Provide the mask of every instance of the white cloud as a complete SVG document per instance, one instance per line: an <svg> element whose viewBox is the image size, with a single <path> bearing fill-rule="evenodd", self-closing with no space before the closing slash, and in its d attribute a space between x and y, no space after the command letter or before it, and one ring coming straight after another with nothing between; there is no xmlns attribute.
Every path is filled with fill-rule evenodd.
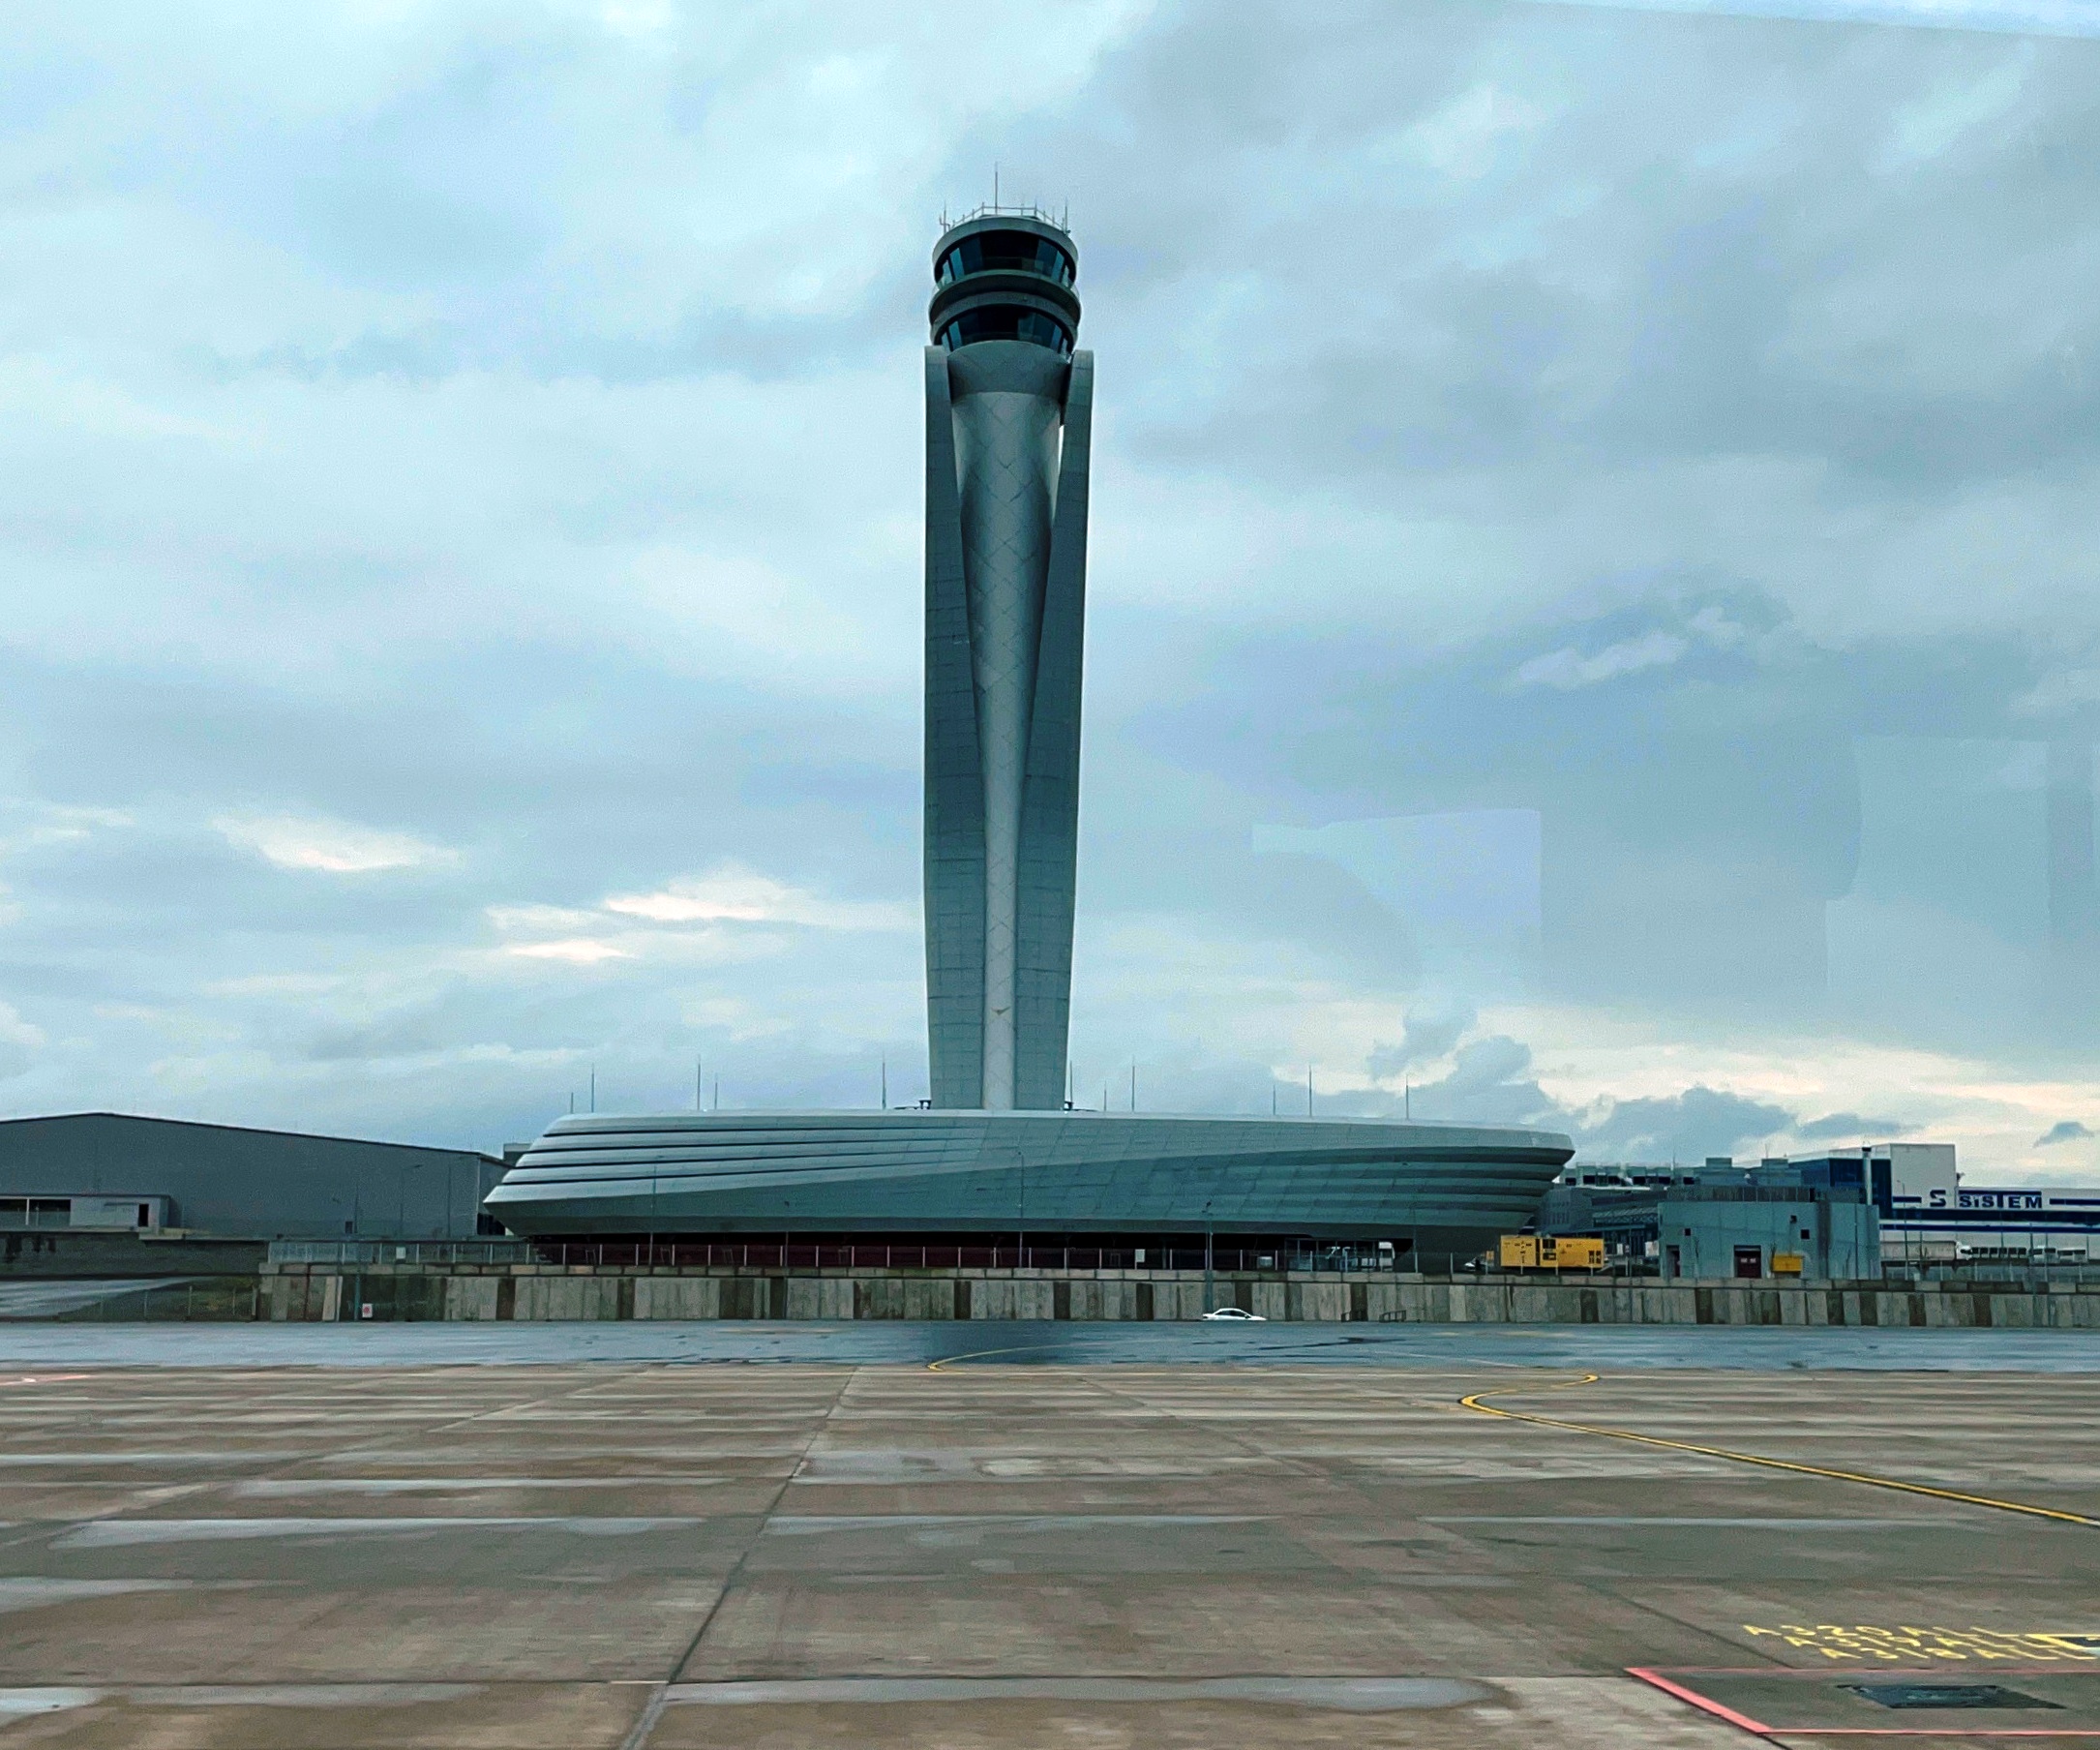
<svg viewBox="0 0 2100 1750"><path fill-rule="evenodd" d="M87 841L97 830L124 828L133 824L132 817L123 811L86 806L42 804L32 800L15 798L0 801L0 821L20 821L19 825L0 832L0 856Z"/></svg>
<svg viewBox="0 0 2100 1750"><path fill-rule="evenodd" d="M1685 638L1656 629L1635 639L1620 642L1588 655L1571 647L1527 660L1515 672L1511 684L1516 688L1544 685L1562 690L1574 690L1628 675L1676 663L1690 648Z"/></svg>
<svg viewBox="0 0 2100 1750"><path fill-rule="evenodd" d="M2011 713L2024 718L2041 718L2060 715L2100 704L2100 669L2062 670L2048 676L2013 699L2010 706Z"/></svg>
<svg viewBox="0 0 2100 1750"><path fill-rule="evenodd" d="M889 903L836 901L733 862L703 876L675 881L653 891L613 896L594 908L526 903L489 905L484 914L495 928L512 939L495 951L501 959L592 966L615 960L720 970L783 955L793 929L882 935L916 928L916 909ZM463 965L487 965L487 958L469 955Z"/></svg>
<svg viewBox="0 0 2100 1750"><path fill-rule="evenodd" d="M0 1078L13 1079L30 1070L46 1044L46 1036L43 1029L23 1018L12 1005L0 1001Z"/></svg>
<svg viewBox="0 0 2100 1750"><path fill-rule="evenodd" d="M2023 44L1984 75L1947 83L1900 112L1877 167L1899 168L1938 157L1967 134L2001 117L2018 103L2034 59L2032 45Z"/></svg>
<svg viewBox="0 0 2100 1750"><path fill-rule="evenodd" d="M43 1029L25 1020L11 1003L0 1002L0 1041L23 1047L42 1047L45 1042L45 1035Z"/></svg>
<svg viewBox="0 0 2100 1750"><path fill-rule="evenodd" d="M1475 86L1408 130L1400 142L1402 151L1449 176L1464 180L1479 177L1492 167L1497 150L1505 136L1535 131L1545 119L1545 111L1491 82Z"/></svg>
<svg viewBox="0 0 2100 1750"><path fill-rule="evenodd" d="M584 931L602 921L602 916L594 910L540 904L503 904L485 907L485 914L491 923L500 931L543 934Z"/></svg>
<svg viewBox="0 0 2100 1750"><path fill-rule="evenodd" d="M649 36L668 29L675 22L675 13L669 0L604 0L597 10L598 15L608 29L624 36Z"/></svg>
<svg viewBox="0 0 2100 1750"><path fill-rule="evenodd" d="M336 974L298 972L294 973L265 974L214 981L204 987L208 995L225 998L277 997L308 1000L324 996L343 987L347 981L345 976Z"/></svg>
<svg viewBox="0 0 2100 1750"><path fill-rule="evenodd" d="M889 634L911 604L891 590L840 591L835 574L781 565L753 557L654 548L636 557L625 594L632 607L630 630L639 642L649 642L656 660L675 660L682 671L708 678L737 679L764 674L770 684L806 699L816 693L873 694L885 701L909 692L915 678L915 651ZM863 547L905 546L881 539L887 531L875 528L862 537Z"/></svg>
<svg viewBox="0 0 2100 1750"><path fill-rule="evenodd" d="M570 938L551 942L514 945L504 950L509 954L523 958L552 960L581 965L593 965L609 959L623 959L633 957L628 950L593 938Z"/></svg>
<svg viewBox="0 0 2100 1750"><path fill-rule="evenodd" d="M275 866L288 870L357 874L457 862L459 853L411 836L323 818L221 816L211 824L232 845L256 852Z"/></svg>
<svg viewBox="0 0 2100 1750"><path fill-rule="evenodd" d="M605 901L606 911L661 924L710 923L768 923L800 925L822 929L891 931L916 928L917 909L893 903L844 902L828 899L731 862L703 877L678 880L654 892L612 897Z"/></svg>

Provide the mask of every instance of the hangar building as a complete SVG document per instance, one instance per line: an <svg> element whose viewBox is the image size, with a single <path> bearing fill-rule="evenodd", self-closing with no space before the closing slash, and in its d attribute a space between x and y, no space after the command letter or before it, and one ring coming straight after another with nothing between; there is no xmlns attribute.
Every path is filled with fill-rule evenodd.
<svg viewBox="0 0 2100 1750"><path fill-rule="evenodd" d="M100 1112L0 1120L0 1230L183 1231L219 1238L315 1239L356 1237L435 1239L470 1237L478 1231L482 1199L502 1174L501 1161L480 1153Z"/></svg>

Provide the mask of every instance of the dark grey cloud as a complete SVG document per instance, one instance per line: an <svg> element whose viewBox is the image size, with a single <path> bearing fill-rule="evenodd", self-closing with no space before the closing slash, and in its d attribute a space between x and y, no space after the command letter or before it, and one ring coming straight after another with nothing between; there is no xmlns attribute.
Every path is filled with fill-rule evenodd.
<svg viewBox="0 0 2100 1750"><path fill-rule="evenodd" d="M1813 1141L1817 1127L1802 1127L1786 1108L1728 1091L1696 1084L1672 1097L1601 1101L1592 1106L1574 1106L1545 1092L1536 1078L1533 1050L1515 1039L1491 1034L1473 1037L1455 1048L1447 1073L1412 1086L1406 1107L1415 1118L1477 1124L1509 1124L1557 1129L1570 1133L1582 1160L1645 1163L1698 1161L1787 1135ZM1357 1099L1348 1108L1364 1116L1398 1116L1401 1102L1391 1098Z"/></svg>
<svg viewBox="0 0 2100 1750"><path fill-rule="evenodd" d="M701 1056L734 1103L871 1101L885 1053L900 1097L922 1071L916 901L917 350L933 214L980 196L996 161L1009 193L1071 203L1102 383L1074 1052L1083 1091L1139 1066L1144 1105L1287 1110L1311 1058L1319 1108L1559 1126L1596 1150L1696 1157L1885 1111L2019 1150L2090 1076L2092 968L2051 948L2043 745L2100 733L2100 624L2093 616L2095 44L2063 38L1471 1L1400 16L1373 5L1022 15L957 6L821 15L534 7L198 20L122 7L18 21L7 79L0 533L12 600L0 659L0 1100L15 1110L99 1103L483 1143L527 1132L598 1070L605 1102L682 1101ZM1473 810L1537 818L1537 831L1438 838L1498 855L1536 841L1537 868L1446 869L1442 890L1536 893L1536 914L1493 965L1458 962L1405 883L1305 851L1256 851L1258 830ZM756 917L649 921L607 903L746 879L774 883ZM1782 1111L1741 1063L1841 1077Z"/></svg>
<svg viewBox="0 0 2100 1750"><path fill-rule="evenodd" d="M1887 1139L1910 1133L1918 1127L1884 1118L1864 1117L1852 1112L1840 1112L1798 1125L1794 1129L1794 1135L1805 1141L1820 1141Z"/></svg>
<svg viewBox="0 0 2100 1750"><path fill-rule="evenodd" d="M1320 69L1326 90L1364 93L1328 109L1327 150L1385 153L1385 182L1341 181L1286 214L1256 207L1235 228L1269 256L1274 298L1250 318L1301 312L1296 347L1257 347L1245 389L1266 414L1180 428L1199 453L1257 448L1269 466L1387 480L1414 497L1422 477L1534 468L1549 478L1692 458L1811 456L1862 492L1899 496L2089 456L2091 381L2065 362L2091 356L2092 325L1993 324L2024 301L1987 252L1993 246L2037 252L2044 280L2070 288L2076 256L2039 226L2088 189L2093 120L2076 92L2095 62L2091 44L2034 45L1878 29L1456 8L1420 48L1415 78L1391 87L1385 54L1299 15L1213 13L1213 29L1240 34L1260 65ZM2001 114L1905 146L1905 115L1999 79Z"/></svg>
<svg viewBox="0 0 2100 1750"><path fill-rule="evenodd" d="M2066 1120L2057 1123L2036 1140L2035 1146L2040 1147L2054 1146L2064 1142L2087 1139L2095 1133L2092 1130L2080 1121Z"/></svg>
<svg viewBox="0 0 2100 1750"><path fill-rule="evenodd" d="M1474 1124L1566 1127L1570 1114L1561 1104L1547 1096L1531 1076L1532 1054L1528 1045L1505 1036L1486 1035L1458 1045L1448 1073L1411 1089L1407 1108L1420 1119ZM1389 1099L1380 1102L1386 1115L1395 1115L1401 1102Z"/></svg>
<svg viewBox="0 0 2100 1750"><path fill-rule="evenodd" d="M1793 1129L1793 1115L1778 1105L1704 1086L1693 1086L1679 1096L1664 1099L1647 1098L1615 1101L1599 1121L1583 1128L1579 1139L1580 1151L1590 1159L1645 1162L1668 1160L1691 1163L1711 1156L1733 1156L1744 1148Z"/></svg>
<svg viewBox="0 0 2100 1750"><path fill-rule="evenodd" d="M1374 1045L1367 1059L1367 1070L1373 1081L1388 1082L1412 1067L1448 1056L1473 1025L1477 1014L1471 1003L1448 1000L1434 1005L1420 1005L1405 1013L1403 1037L1398 1043Z"/></svg>
<svg viewBox="0 0 2100 1750"><path fill-rule="evenodd" d="M1388 557L1392 610L1377 612L1378 558L1335 608L1353 622L1191 628L1182 682L1136 726L1154 751L1200 763L1271 817L1308 823L1451 808L1534 806L1545 814L1544 988L1570 999L1648 1005L1684 1024L1788 1018L1982 1050L2010 1027L2030 1049L2077 1043L2011 969L2036 953L1976 892L1910 915L1867 981L1913 985L1950 926L1982 932L2005 976L1981 985L1965 966L1902 1009L1862 1003L1849 971L1832 982L1829 908L1854 895L1864 811L1885 832L1888 798L1864 794L1854 744L1869 737L2036 739L2046 726L2017 708L2087 657L2086 562L2077 543L1997 539L1962 502L2055 504L2091 468L2091 312L2044 317L2006 263L2021 258L2067 294L2082 258L2075 221L2089 176L2091 45L1724 18L1480 8L1441 12L1399 73L1373 18L1219 11L1133 55L1105 85L1121 166L1130 138L1196 129L1224 163L1280 179L1318 163L1290 199L1202 208L1174 151L1144 153L1107 218L1118 294L1140 293L1146 343L1197 314L1233 366L1191 373L1185 347L1150 346L1134 453L1157 469L1205 473L1392 519L1461 526L1530 562L1517 613L1466 615L1464 590ZM1894 529L1953 515L1963 528L1913 559L1837 534L1845 523ZM1198 215L1239 265L1230 295L1173 257ZM1160 99L1155 69L1172 54L1216 105ZM1269 115L1317 79L1327 98L1296 133ZM1860 616L1861 582L1894 561L1910 575L1874 588L1889 613ZM1964 851L1944 835L1913 868L1925 887ZM1995 898L2041 878L2025 864L1995 878ZM1622 521L1599 532L1585 503ZM1712 538L1740 516L1746 539ZM1147 252L1147 226L1178 241Z"/></svg>

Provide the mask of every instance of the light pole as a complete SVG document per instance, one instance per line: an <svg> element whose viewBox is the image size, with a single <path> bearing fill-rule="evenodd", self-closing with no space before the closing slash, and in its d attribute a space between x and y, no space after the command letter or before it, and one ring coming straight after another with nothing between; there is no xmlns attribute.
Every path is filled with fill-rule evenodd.
<svg viewBox="0 0 2100 1750"><path fill-rule="evenodd" d="M1026 1259L1026 1156L1018 1149L1007 1149L1007 1153L1015 1175L1016 1187L1017 1239L1016 1269L1024 1267Z"/></svg>
<svg viewBox="0 0 2100 1750"><path fill-rule="evenodd" d="M1206 1224L1205 1241L1205 1303L1204 1310L1206 1313L1215 1310L1214 1269L1214 1229L1210 1215L1215 1197L1207 1200L1203 1211Z"/></svg>

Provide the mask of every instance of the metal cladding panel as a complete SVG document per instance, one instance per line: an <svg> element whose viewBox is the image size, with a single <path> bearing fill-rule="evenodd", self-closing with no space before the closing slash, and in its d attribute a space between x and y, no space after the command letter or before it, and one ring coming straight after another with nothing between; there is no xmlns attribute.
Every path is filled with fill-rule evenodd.
<svg viewBox="0 0 2100 1750"><path fill-rule="evenodd" d="M925 872L931 1095L940 1109L1062 1107L1068 1011L1076 831L1079 692L1093 370L1091 353L1068 361L1032 343L994 341L928 354L926 802Z"/></svg>
<svg viewBox="0 0 2100 1750"><path fill-rule="evenodd" d="M845 1114L593 1116L560 1120L511 1169L487 1205L512 1230L536 1235L644 1231L973 1231L1015 1225L1065 1231L1286 1231L1335 1238L1489 1230L1522 1223L1573 1151L1567 1137L1545 1131L1299 1120L1215 1120L1072 1113L911 1112Z"/></svg>
<svg viewBox="0 0 2100 1750"><path fill-rule="evenodd" d="M1055 517L1045 583L1022 815L1017 904L1016 1056L1013 1105L1025 1109L1061 1109L1065 1092L1075 900L1087 528L1091 479L1091 425L1095 374L1092 351L1075 352L1068 373Z"/></svg>
<svg viewBox="0 0 2100 1750"><path fill-rule="evenodd" d="M1006 1110L1015 1104L1017 942L1023 805L1053 522L1059 484L1059 438L1068 367L1056 353L1018 341L979 343L951 357L949 371L984 807L984 1001L982 1106Z"/></svg>
<svg viewBox="0 0 2100 1750"><path fill-rule="evenodd" d="M981 1100L984 1006L984 802L947 352L938 347L925 350L926 436L924 821L924 896L931 1091L937 1106L974 1106Z"/></svg>

